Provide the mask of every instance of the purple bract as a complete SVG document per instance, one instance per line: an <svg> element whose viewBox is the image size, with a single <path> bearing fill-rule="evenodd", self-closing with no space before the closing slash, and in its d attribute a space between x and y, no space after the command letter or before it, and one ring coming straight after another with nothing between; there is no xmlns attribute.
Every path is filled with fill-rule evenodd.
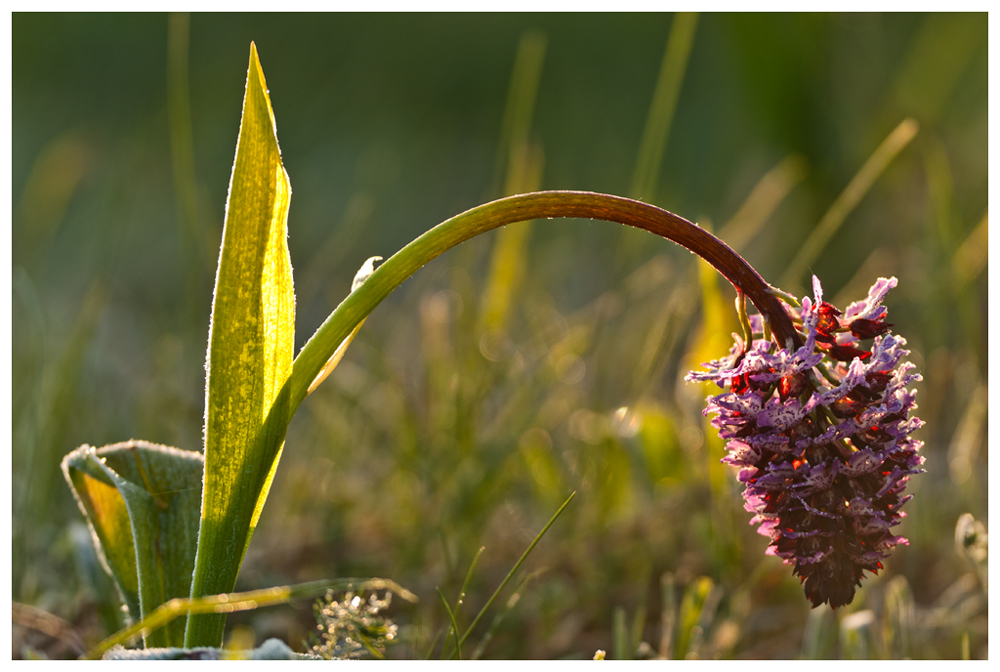
<svg viewBox="0 0 1000 672"><path fill-rule="evenodd" d="M902 494L910 475L922 472L921 442L908 436L924 423L909 414L916 408L914 393L906 387L921 379L906 361L905 340L890 333L881 301L897 279L879 278L865 300L854 303L842 313L824 300L819 280L813 277L814 300L803 298L801 311L787 309L806 343L792 352L769 340L753 339L748 348L738 339L728 357L705 364L707 371L688 373L688 381L712 381L729 391L709 398L705 414L714 414L713 423L730 452L722 461L739 468L738 479L745 484L745 509L755 514L750 524L759 524L758 531L771 539L767 552L794 566L814 607L827 601L834 608L851 602L865 570L877 573L892 547L908 540L891 532L905 514L899 509L910 497ZM760 320L750 322L760 331ZM871 339L870 349L861 343Z"/></svg>

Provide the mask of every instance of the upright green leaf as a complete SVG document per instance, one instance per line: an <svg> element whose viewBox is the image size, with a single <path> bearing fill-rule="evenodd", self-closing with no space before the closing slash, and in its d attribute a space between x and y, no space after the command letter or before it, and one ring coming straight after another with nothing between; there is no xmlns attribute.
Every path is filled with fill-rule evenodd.
<svg viewBox="0 0 1000 672"><path fill-rule="evenodd" d="M63 471L90 526L99 555L117 584L132 618L137 621L171 599L189 595L198 532L203 466L202 454L139 441L129 441L97 449L84 445L65 457L62 464ZM180 646L184 636L184 619L179 619L162 630L150 634L146 640L149 646Z"/></svg>
<svg viewBox="0 0 1000 672"><path fill-rule="evenodd" d="M291 370L294 341L294 296L286 226L291 189L280 157L273 112L255 46L251 44L250 60L237 150L231 179L213 305L207 366L205 441L206 464L200 535L191 597L233 591L238 571L269 489L280 454L288 419L287 393L280 393ZM185 646L221 646L225 615L194 615L189 619Z"/></svg>

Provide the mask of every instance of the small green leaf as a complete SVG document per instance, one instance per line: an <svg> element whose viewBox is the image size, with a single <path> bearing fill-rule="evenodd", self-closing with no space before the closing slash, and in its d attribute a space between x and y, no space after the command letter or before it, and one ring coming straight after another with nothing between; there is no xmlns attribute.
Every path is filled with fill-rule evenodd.
<svg viewBox="0 0 1000 672"><path fill-rule="evenodd" d="M168 600L188 596L190 589L200 515L202 477L204 462L202 454L139 441L130 441L95 449L85 444L65 457L62 464L63 471L90 526L99 555L117 584L132 618L139 620ZM183 640L185 620L181 619L163 630L150 635L147 639L148 646L179 646Z"/></svg>
<svg viewBox="0 0 1000 672"><path fill-rule="evenodd" d="M250 60L238 144L231 178L210 328L205 433L206 464L202 521L191 596L232 592L241 563L266 498L281 451L288 420L287 392L281 392L291 370L294 342L294 296L286 224L291 188L281 160L272 108L255 46L251 44ZM221 646L225 615L194 616L188 622L186 646Z"/></svg>
<svg viewBox="0 0 1000 672"><path fill-rule="evenodd" d="M330 374L343 358L347 348L356 336L365 322L366 317L358 323L348 337L341 343L307 390L307 394L311 394ZM374 272L374 262L384 259L380 256L375 256L366 260L355 276L352 285L352 292L358 289Z"/></svg>

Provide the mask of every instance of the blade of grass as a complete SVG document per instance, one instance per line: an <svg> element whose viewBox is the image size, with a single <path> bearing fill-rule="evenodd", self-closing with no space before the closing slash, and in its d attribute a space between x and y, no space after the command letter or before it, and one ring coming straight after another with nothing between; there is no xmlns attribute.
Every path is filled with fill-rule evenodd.
<svg viewBox="0 0 1000 672"><path fill-rule="evenodd" d="M798 286L801 278L806 271L815 261L827 243L889 164L909 143L917 134L919 126L913 118L907 118L902 121L886 138L872 154L827 211L803 244L782 277L779 286L787 289Z"/></svg>
<svg viewBox="0 0 1000 672"><path fill-rule="evenodd" d="M661 591L661 638L659 646L660 658L668 660L672 658L675 623L677 619L677 606L676 591L673 574L665 573L660 577Z"/></svg>
<svg viewBox="0 0 1000 672"><path fill-rule="evenodd" d="M375 210L375 201L370 192L360 188L348 198L342 214L331 226L331 232L324 241L313 248L310 257L303 262L300 258L296 265L296 300L300 310L318 300L320 290L327 288L330 277L330 268L339 268L354 252L353 247L362 231L365 230Z"/></svg>
<svg viewBox="0 0 1000 672"><path fill-rule="evenodd" d="M634 198L652 202L663 157L691 50L698 21L698 14L681 12L674 16L659 75L639 149L639 153L629 194Z"/></svg>
<svg viewBox="0 0 1000 672"><path fill-rule="evenodd" d="M461 646L503 589L542 537L570 503L575 496L575 490L560 507L540 532L536 536L522 555L512 568L503 581L477 615L459 641L457 646Z"/></svg>
<svg viewBox="0 0 1000 672"><path fill-rule="evenodd" d="M323 595L330 590L337 592L352 590L388 590L413 604L419 600L413 593L391 580L378 578L363 579L355 578L342 579L324 580L243 592L222 594L195 598L175 598L163 604L139 622L114 634L88 651L81 659L98 659L109 649L118 644L122 644L139 635L145 635L166 625L174 619L185 614L192 616L199 614L222 614L255 609Z"/></svg>
<svg viewBox="0 0 1000 672"><path fill-rule="evenodd" d="M528 29L521 35L509 85L494 171L493 186L491 197L496 195L501 188L501 182L506 171L506 183L503 195L508 195L516 180L512 180L519 172L516 167L508 165L504 172L504 164L514 157L515 148L527 145L532 117L537 96L548 39L540 29Z"/></svg>
<svg viewBox="0 0 1000 672"><path fill-rule="evenodd" d="M458 634L457 617L458 611L463 603L469 583L475 567L481 555L486 547L480 547L473 559L462 587L453 613L440 590L438 589L452 622L453 631L457 642ZM446 638L444 649L442 652L442 660L445 656L448 643L448 638ZM459 657L461 660L461 652L459 647L458 652Z"/></svg>
<svg viewBox="0 0 1000 672"><path fill-rule="evenodd" d="M455 609L455 614L457 615L459 609L462 605L466 594L466 592L476 565L481 555L485 549L485 547L480 547L473 559L462 587Z"/></svg>
<svg viewBox="0 0 1000 672"><path fill-rule="evenodd" d="M885 654L890 658L897 660L912 659L913 655L911 644L914 637L913 626L915 608L912 592L905 577L898 575L888 581L885 590L883 625L882 630L885 643Z"/></svg>
<svg viewBox="0 0 1000 672"><path fill-rule="evenodd" d="M42 373L43 379L38 405L40 410L37 422L37 441L26 449L26 466L23 473L29 475L14 497L15 514L13 519L15 543L13 552L16 560L22 561L22 545L30 536L30 511L43 517L52 516L53 487L59 474L60 454L65 450L68 429L71 425L71 411L78 406L76 398L79 389L87 355L110 295L109 289L103 280L97 279L92 282L85 295L78 315L55 366L45 366Z"/></svg>
<svg viewBox="0 0 1000 672"><path fill-rule="evenodd" d="M654 202L656 188L680 91L684 78L698 22L698 13L679 12L674 16L640 144L629 195L633 198L647 202ZM632 231L622 230L615 258L615 267L619 270L625 268L638 252L642 239Z"/></svg>
<svg viewBox="0 0 1000 672"><path fill-rule="evenodd" d="M426 656L425 655L424 660L430 660L430 659L441 633L440 628L435 634L434 638L432 641Z"/></svg>
<svg viewBox="0 0 1000 672"><path fill-rule="evenodd" d="M612 659L617 660L631 660L633 657L629 645L629 638L626 623L626 613L624 608L619 606L614 609L612 617Z"/></svg>
<svg viewBox="0 0 1000 672"><path fill-rule="evenodd" d="M453 633L456 640L456 650L459 660L461 660L461 643L458 639L458 634L459 630L457 624L454 613L450 607L446 598L440 588L436 586L436 590L445 608L450 620L452 628L450 633L446 637L443 648L441 657L442 661L446 658L448 650L448 645Z"/></svg>
<svg viewBox="0 0 1000 672"><path fill-rule="evenodd" d="M709 595L715 586L711 578L703 576L694 580L685 590L681 602L679 612L677 640L675 646L675 655L677 660L684 660L691 654L696 653L696 647L699 642L697 629L700 624L703 610L708 602Z"/></svg>
<svg viewBox="0 0 1000 672"><path fill-rule="evenodd" d="M529 254L528 243L533 225L532 220L513 226L505 227L498 232L491 256L488 279L482 295L480 314L480 329L484 331L502 331L506 328L511 306L516 303L518 292L523 282ZM543 153L537 145L526 144L512 148L511 173L508 177L507 195L529 192L540 188L542 177Z"/></svg>
<svg viewBox="0 0 1000 672"><path fill-rule="evenodd" d="M704 643L706 634L710 628L723 592L721 586L710 584L708 592L704 599L700 608L696 627L692 631L691 639L688 649L687 658L702 659L702 647Z"/></svg>
<svg viewBox="0 0 1000 672"><path fill-rule="evenodd" d="M988 254L988 211L955 253L952 259L952 270L956 278L956 291L961 291L967 283L976 278L986 265Z"/></svg>
<svg viewBox="0 0 1000 672"><path fill-rule="evenodd" d="M831 628L830 621L831 611L826 604L810 611L804 628L800 659L807 660L820 660L828 658L832 644L830 634Z"/></svg>
<svg viewBox="0 0 1000 672"><path fill-rule="evenodd" d="M808 172L808 165L804 157L798 154L790 154L763 176L734 215L720 228L719 237L739 253L744 246L758 234L763 226L795 186L803 180Z"/></svg>
<svg viewBox="0 0 1000 672"><path fill-rule="evenodd" d="M473 652L469 660L476 660L480 659L486 647L492 639L495 633L503 619L516 605L519 601L524 588L534 575L528 575L522 579L511 596L507 601L503 610L497 613L486 632L480 640Z"/></svg>
<svg viewBox="0 0 1000 672"><path fill-rule="evenodd" d="M547 41L543 32L529 29L521 37L511 78L498 153L496 172L498 182L504 158L508 161L503 196L537 190L541 185L544 156L540 146L530 141L530 127L541 76ZM527 244L532 226L530 221L515 227L505 227L497 234L492 253L488 278L482 296L479 319L482 331L501 331L505 328L510 306L519 289L527 263Z"/></svg>
<svg viewBox="0 0 1000 672"><path fill-rule="evenodd" d="M981 46L988 41L987 25L974 13L929 13L922 20L919 29L914 32L885 99L885 107L880 117L890 119L901 113L910 114L930 127L938 126L943 113L947 112L955 99L954 89L962 81Z"/></svg>
<svg viewBox="0 0 1000 672"><path fill-rule="evenodd" d="M189 47L190 15L186 13L170 13L168 17L167 43L167 103L168 125L178 222L184 255L185 276L190 303L202 309L198 292L201 286L203 267L203 249L198 221L197 191L189 87Z"/></svg>
<svg viewBox="0 0 1000 672"><path fill-rule="evenodd" d="M32 163L19 201L11 239L13 257L30 268L49 253L51 243L62 224L74 194L93 168L92 150L78 129L62 133L45 144Z"/></svg>
<svg viewBox="0 0 1000 672"><path fill-rule="evenodd" d="M645 604L641 604L637 609L634 617L630 634L630 645L633 652L639 652L639 648L642 642L645 628L646 614L646 608Z"/></svg>

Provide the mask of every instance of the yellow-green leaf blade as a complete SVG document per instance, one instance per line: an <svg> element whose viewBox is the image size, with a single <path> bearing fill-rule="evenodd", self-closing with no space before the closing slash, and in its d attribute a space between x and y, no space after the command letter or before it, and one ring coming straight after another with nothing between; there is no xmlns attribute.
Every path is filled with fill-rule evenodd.
<svg viewBox="0 0 1000 672"><path fill-rule="evenodd" d="M199 453L134 440L94 449L85 445L67 455L62 464L64 474L89 524L98 553L118 586L132 618L139 621L165 602L189 595L200 516L203 458ZM145 638L147 646L179 646L183 640L185 619L181 618L164 629Z"/></svg>
<svg viewBox="0 0 1000 672"><path fill-rule="evenodd" d="M112 480L98 460L90 460L90 446L83 446L64 457L62 468L66 479L89 526L99 558L115 582L131 617L138 621L141 617L138 571L136 565L135 545L128 513L124 500Z"/></svg>
<svg viewBox="0 0 1000 672"><path fill-rule="evenodd" d="M278 147L273 112L256 49L252 44L239 138L230 185L210 328L205 433L206 467L201 529L192 592L194 597L231 591L280 450L287 421L286 404L278 397L291 369L294 344L294 296L286 226L291 190ZM187 646L220 645L224 620L211 625L190 621L186 641Z"/></svg>

